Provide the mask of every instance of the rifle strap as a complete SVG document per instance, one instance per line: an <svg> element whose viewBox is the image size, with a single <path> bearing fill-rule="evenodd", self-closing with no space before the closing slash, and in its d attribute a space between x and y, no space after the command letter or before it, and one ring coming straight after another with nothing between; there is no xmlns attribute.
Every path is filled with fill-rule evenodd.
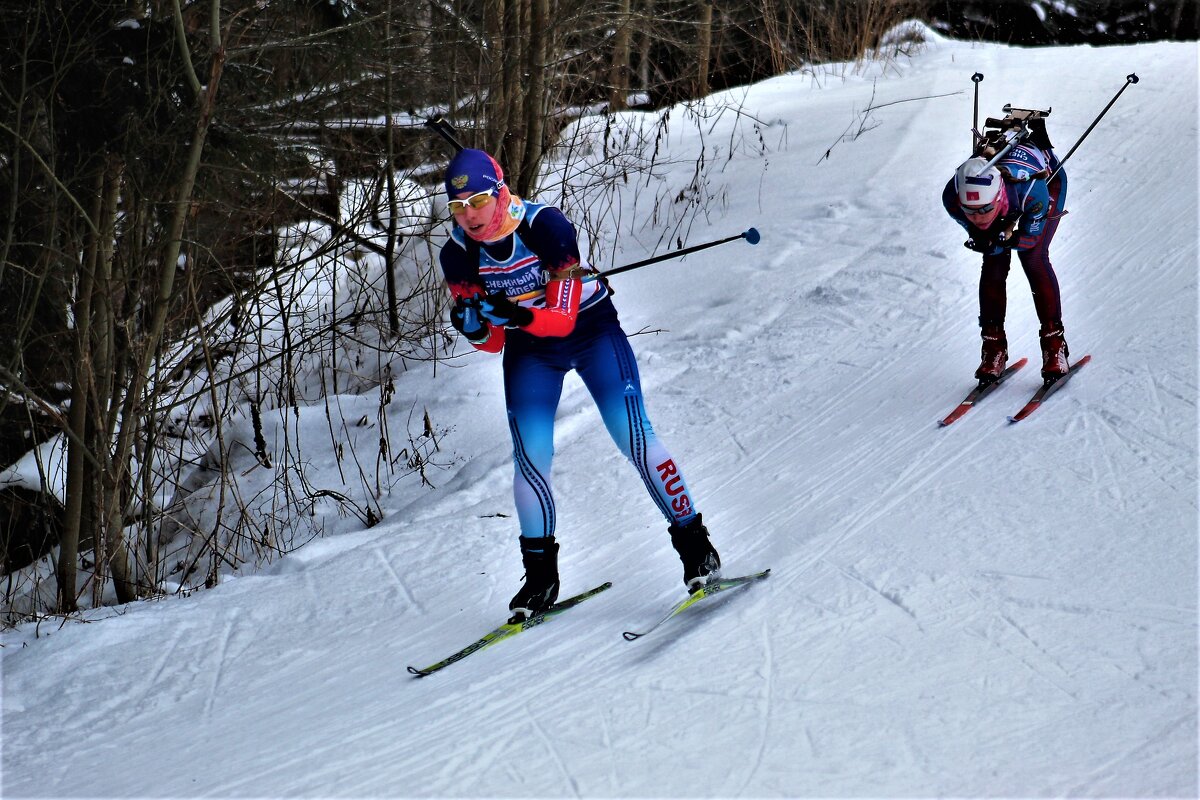
<svg viewBox="0 0 1200 800"><path fill-rule="evenodd" d="M472 238L464 232L464 239L466 244L467 260L469 271L469 277L474 284L486 289L486 286L481 277L479 271L482 247L481 243ZM514 232L533 251L533 247L529 243L528 236L530 229L528 222L523 217Z"/></svg>

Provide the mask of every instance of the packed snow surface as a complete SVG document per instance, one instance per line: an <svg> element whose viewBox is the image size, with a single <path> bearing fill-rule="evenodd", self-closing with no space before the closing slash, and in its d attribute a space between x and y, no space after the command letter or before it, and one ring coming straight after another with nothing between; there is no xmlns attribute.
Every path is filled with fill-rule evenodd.
<svg viewBox="0 0 1200 800"><path fill-rule="evenodd" d="M682 466L730 575L772 567L769 580L717 599L634 643L619 634L651 623L682 595L681 569L656 508L607 436L581 382L570 379L560 408L555 469L564 595L611 580L613 588L560 617L425 679L409 676L500 624L521 577L498 358L471 353L447 370L415 365L397 378L392 428L405 430L414 400L446 428L431 488L410 477L378 496L383 522L373 527L329 510L325 535L259 572L227 576L214 590L21 626L2 635L4 797L392 797L1197 796L1197 44L1022 49L933 38L913 56L792 73L711 99L743 108L707 119L677 108L662 146L671 163L619 192L624 215L599 237L608 268L672 247L759 229L761 245L737 242L613 278L616 303L637 350L654 427ZM999 115L1002 104L1054 109L1048 127L1061 157L1133 72L1139 76L1069 161L1068 211L1053 246L1071 355L1093 361L1029 420L1007 421L1040 383L1037 325L1027 283L1014 258L1007 327L1012 354L1032 364L949 429L935 425L970 388L978 356L977 257L939 204L943 184L969 152L973 72L982 72L981 115ZM703 147L710 209L684 230L650 214L653 196L673 198L691 182ZM309 479L342 491L343 477L311 437ZM347 421L374 415L378 397L341 395L331 407ZM329 430L324 405L291 421L297 433Z"/></svg>

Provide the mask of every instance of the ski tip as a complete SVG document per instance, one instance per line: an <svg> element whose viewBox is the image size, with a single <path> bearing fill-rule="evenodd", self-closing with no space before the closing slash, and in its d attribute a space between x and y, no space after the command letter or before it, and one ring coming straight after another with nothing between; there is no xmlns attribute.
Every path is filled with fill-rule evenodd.
<svg viewBox="0 0 1200 800"><path fill-rule="evenodd" d="M638 633L630 631L626 631L622 633L622 635L626 641L633 641L645 635L642 633Z"/></svg>
<svg viewBox="0 0 1200 800"><path fill-rule="evenodd" d="M417 677L423 677L428 676L429 672L410 666L407 666L407 671L411 674Z"/></svg>
<svg viewBox="0 0 1200 800"><path fill-rule="evenodd" d="M1041 405L1039 404L1028 405L1020 410L1017 414L1008 417L1009 424L1014 424L1026 418Z"/></svg>
<svg viewBox="0 0 1200 800"><path fill-rule="evenodd" d="M1009 367L1011 370L1017 370L1025 366L1028 362L1028 357L1023 357Z"/></svg>

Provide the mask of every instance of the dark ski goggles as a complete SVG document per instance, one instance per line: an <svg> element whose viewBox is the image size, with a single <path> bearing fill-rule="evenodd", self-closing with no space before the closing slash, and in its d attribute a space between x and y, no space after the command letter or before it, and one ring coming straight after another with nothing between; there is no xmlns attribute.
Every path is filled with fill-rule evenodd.
<svg viewBox="0 0 1200 800"><path fill-rule="evenodd" d="M997 201L993 202L983 206L961 206L963 213L968 216L983 216L991 213L997 207Z"/></svg>

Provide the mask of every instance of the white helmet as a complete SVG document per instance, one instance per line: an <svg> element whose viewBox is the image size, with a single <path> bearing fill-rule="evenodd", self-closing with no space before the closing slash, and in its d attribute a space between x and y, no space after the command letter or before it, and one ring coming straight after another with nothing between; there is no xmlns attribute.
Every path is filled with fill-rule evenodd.
<svg viewBox="0 0 1200 800"><path fill-rule="evenodd" d="M971 207L988 205L995 201L1003 187L1003 179L998 169L993 166L987 166L987 161L981 157L972 157L959 166L955 175L955 187L960 205Z"/></svg>

